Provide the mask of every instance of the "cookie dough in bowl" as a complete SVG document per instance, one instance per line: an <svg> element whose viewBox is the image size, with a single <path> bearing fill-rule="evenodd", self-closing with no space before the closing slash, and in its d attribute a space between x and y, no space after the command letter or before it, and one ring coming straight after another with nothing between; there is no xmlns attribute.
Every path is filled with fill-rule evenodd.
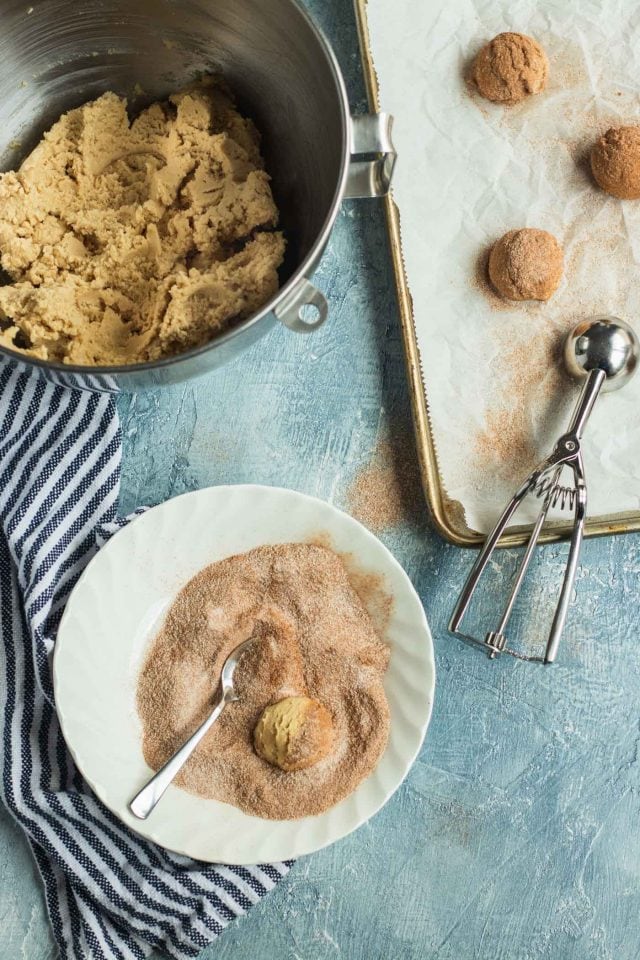
<svg viewBox="0 0 640 960"><path fill-rule="evenodd" d="M258 133L252 122L242 117L225 88L205 81L154 104L130 121L125 100L110 92L61 116L18 170L0 175L0 263L13 282L0 288L0 344L39 359L81 365L120 365L153 361L197 347L259 310L277 292L285 245L283 234L277 230L278 214L260 152Z"/></svg>

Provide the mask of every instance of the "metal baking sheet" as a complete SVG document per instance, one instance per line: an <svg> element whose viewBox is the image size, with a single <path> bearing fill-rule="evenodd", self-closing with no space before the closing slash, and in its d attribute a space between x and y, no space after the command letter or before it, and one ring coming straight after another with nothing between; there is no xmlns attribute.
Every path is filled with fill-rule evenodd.
<svg viewBox="0 0 640 960"><path fill-rule="evenodd" d="M418 449L425 492L434 523L443 536L453 543L465 546L477 545L483 538L483 534L471 528L467 522L467 511L465 503L449 497L442 480L430 414L429 392L422 368L412 300L405 272L401 236L400 213L390 197L386 206L403 332L409 383L415 422ZM355 0L365 73L372 109L387 108L388 103L379 104L378 80L372 56L368 26L366 0ZM640 511L630 510L609 515L602 515L589 519L587 526L587 536L622 533L640 529ZM526 539L530 526L511 527L502 542L503 546L521 544ZM569 525L556 521L545 533L542 539L557 540L566 536L570 529ZM478 20L474 29L482 36L482 23ZM502 29L516 28L506 21ZM564 77L566 83L572 82L574 78ZM569 64L568 68L579 69L577 65ZM405 122L407 118L403 116L400 121Z"/></svg>

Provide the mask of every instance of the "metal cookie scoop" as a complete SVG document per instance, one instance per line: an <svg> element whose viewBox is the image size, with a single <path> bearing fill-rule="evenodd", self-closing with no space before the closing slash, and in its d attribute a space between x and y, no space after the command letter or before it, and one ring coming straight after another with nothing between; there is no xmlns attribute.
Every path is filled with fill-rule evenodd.
<svg viewBox="0 0 640 960"><path fill-rule="evenodd" d="M214 706L208 717L133 799L128 806L131 811L138 819L146 819L162 797L168 787L207 732L218 718L227 704L238 699L233 686L234 673L240 659L254 640L253 636L237 646L229 655L223 664L220 681Z"/></svg>
<svg viewBox="0 0 640 960"><path fill-rule="evenodd" d="M635 372L640 354L640 344L632 328L621 320L609 316L580 322L568 336L564 348L564 361L567 371L572 377L586 380L567 432L559 438L552 453L529 475L507 506L484 545L473 567L453 613L449 626L450 631L465 641L484 647L493 660L501 653L507 653L520 659L548 664L555 660L575 579L583 535L587 501L587 490L581 446L581 439L587 422L600 391L613 391L624 385ZM574 511L574 523L564 578L544 656L527 656L507 647L506 628L545 520L550 509L557 506ZM461 625L479 581L502 534L520 505L529 493L542 500L542 505L520 564L504 611L496 629L487 633L484 640L469 636L462 631ZM560 483L561 473L568 468L572 473L573 485L565 486Z"/></svg>

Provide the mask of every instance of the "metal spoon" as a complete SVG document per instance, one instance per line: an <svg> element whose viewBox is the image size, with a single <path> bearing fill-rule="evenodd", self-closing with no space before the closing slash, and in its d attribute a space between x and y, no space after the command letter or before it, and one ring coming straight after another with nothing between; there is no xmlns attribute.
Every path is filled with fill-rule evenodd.
<svg viewBox="0 0 640 960"><path fill-rule="evenodd" d="M209 716L131 801L128 807L136 817L143 820L149 816L169 786L207 732L218 718L227 704L239 699L235 693L233 683L234 673L240 659L254 640L253 635L233 649L224 662L221 673L221 678L215 703Z"/></svg>

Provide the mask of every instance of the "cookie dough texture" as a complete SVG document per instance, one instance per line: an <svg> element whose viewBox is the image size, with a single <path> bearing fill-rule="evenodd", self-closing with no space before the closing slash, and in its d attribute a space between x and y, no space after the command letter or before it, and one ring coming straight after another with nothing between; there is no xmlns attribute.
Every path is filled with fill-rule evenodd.
<svg viewBox="0 0 640 960"><path fill-rule="evenodd" d="M545 301L551 297L559 285L563 274L563 251L555 237L546 231L532 228L525 228L508 232L494 244L489 257L489 276L496 290L505 298L516 301L534 300Z"/></svg>
<svg viewBox="0 0 640 960"><path fill-rule="evenodd" d="M531 95L539 93L545 88L549 70L547 57L543 49L533 38L520 33L506 32L498 35L482 48L475 58L471 73L471 78L481 95L491 101L508 105L516 104Z"/></svg>
<svg viewBox="0 0 640 960"><path fill-rule="evenodd" d="M303 696L291 696L266 707L254 730L254 743L257 754L271 764L287 772L305 769L313 765L329 754L333 741L333 727L331 715L325 707L316 700Z"/></svg>
<svg viewBox="0 0 640 960"><path fill-rule="evenodd" d="M640 127L631 125L611 128L593 145L590 158L593 176L600 187L609 194L622 199L640 199Z"/></svg>
<svg viewBox="0 0 640 960"><path fill-rule="evenodd" d="M117 365L158 360L201 345L259 309L278 290L278 269L284 256L284 236L275 230L279 216L260 154L258 133L251 122L241 117L230 98L218 85L200 84L152 105L130 123L125 101L111 92L60 117L18 171L0 175L0 263L14 283L0 288L0 343L40 359L83 365Z"/></svg>

